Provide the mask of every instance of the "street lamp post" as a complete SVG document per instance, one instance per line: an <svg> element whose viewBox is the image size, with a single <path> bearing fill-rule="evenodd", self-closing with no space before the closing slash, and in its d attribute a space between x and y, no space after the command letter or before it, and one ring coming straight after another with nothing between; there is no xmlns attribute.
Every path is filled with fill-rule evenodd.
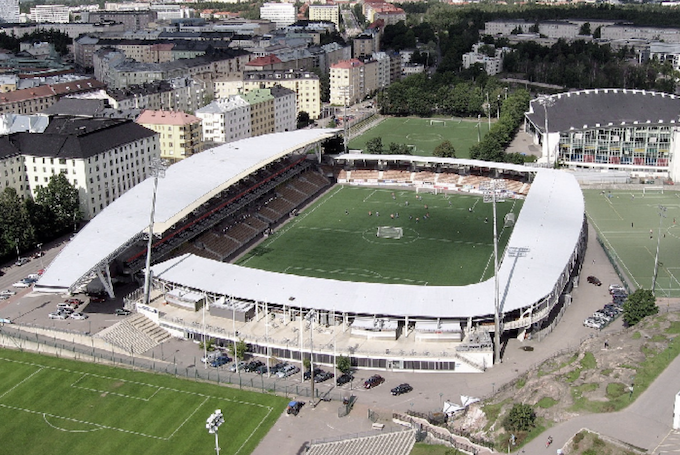
<svg viewBox="0 0 680 455"><path fill-rule="evenodd" d="M500 301L498 271L499 264L498 255L497 215L496 202L504 202L505 198L504 192L505 188L504 180L492 179L482 185L483 195L483 201L486 203L492 203L493 211L494 268L494 327L495 331L494 338L494 364L501 362L500 353Z"/></svg>
<svg viewBox="0 0 680 455"><path fill-rule="evenodd" d="M547 158L549 166L551 164L550 153L549 141L548 118L548 107L554 107L555 101L552 97L543 95L537 98L537 102L543 106L544 112L544 126L545 142ZM555 164L557 161L557 157L555 157Z"/></svg>
<svg viewBox="0 0 680 455"><path fill-rule="evenodd" d="M220 450L218 436L218 431L219 427L224 423L224 417L221 410L217 409L214 413L210 415L206 422L206 429L208 429L209 433L215 435L215 450L217 455L219 455Z"/></svg>
<svg viewBox="0 0 680 455"><path fill-rule="evenodd" d="M666 208L667 207L659 205L658 207L659 213L659 224L657 236L657 242L655 259L652 286L651 290L655 296L655 288L657 280L659 263L660 244L662 221L665 216Z"/></svg>
<svg viewBox="0 0 680 455"><path fill-rule="evenodd" d="M150 300L150 293L151 275L150 271L151 253L153 242L153 232L157 193L158 179L164 177L166 168L165 164L160 159L152 159L150 163L150 172L154 177L154 181L152 203L148 231L148 239L145 272L145 283L144 288L145 304L149 306Z"/></svg>
<svg viewBox="0 0 680 455"><path fill-rule="evenodd" d="M20 259L20 255L19 242L19 238L16 238L15 241L16 250L18 259L18 262Z"/></svg>
<svg viewBox="0 0 680 455"><path fill-rule="evenodd" d="M315 407L315 384L314 371L313 348L313 333L314 327L313 322L316 315L314 311L313 311L308 314L310 322L310 370L311 392L311 403L312 407Z"/></svg>

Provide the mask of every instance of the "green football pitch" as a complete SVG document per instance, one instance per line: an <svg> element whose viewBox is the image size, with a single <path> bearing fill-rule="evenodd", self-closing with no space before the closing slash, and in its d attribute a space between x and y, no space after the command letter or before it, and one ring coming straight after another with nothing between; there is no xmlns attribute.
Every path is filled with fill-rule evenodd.
<svg viewBox="0 0 680 455"><path fill-rule="evenodd" d="M385 119L379 124L365 133L352 139L349 144L349 149L359 149L364 150L368 140L377 137L382 138L382 144L386 150L391 142L412 146L414 155L432 156L434 148L448 139L454 147L458 158L469 158L469 148L478 142L478 136L483 138L489 129L488 122L483 119L479 122L475 119L446 118L428 119L414 117L402 118L390 118ZM430 125L430 120L435 120L434 124Z"/></svg>
<svg viewBox="0 0 680 455"><path fill-rule="evenodd" d="M219 430L221 450L227 454L250 454L285 409L284 398L164 376L16 351L0 350L0 420L2 424L0 454L76 455L81 454L157 454L162 455L198 453L208 454L215 450L215 438L205 428L206 420L217 408L222 410L225 420Z"/></svg>
<svg viewBox="0 0 680 455"><path fill-rule="evenodd" d="M656 288L656 296L680 297L680 224L680 192L666 191L662 194L659 190L649 188L645 195L641 190L630 191L616 190L602 192L601 190L583 190L589 219L612 256L616 258L625 274L630 277L636 287L651 289L658 241L659 248L659 264ZM662 217L660 214L659 206L666 207Z"/></svg>
<svg viewBox="0 0 680 455"><path fill-rule="evenodd" d="M319 278L392 284L435 285L465 285L493 277L493 244L492 205L483 203L482 197L464 194L447 194L417 193L411 190L381 189L338 185L240 259L239 265L272 271ZM499 249L503 249L511 233L511 227L504 228L504 215L511 211L518 215L523 200L510 200L498 205ZM384 226L402 228L403 235L400 239L377 237L377 229Z"/></svg>

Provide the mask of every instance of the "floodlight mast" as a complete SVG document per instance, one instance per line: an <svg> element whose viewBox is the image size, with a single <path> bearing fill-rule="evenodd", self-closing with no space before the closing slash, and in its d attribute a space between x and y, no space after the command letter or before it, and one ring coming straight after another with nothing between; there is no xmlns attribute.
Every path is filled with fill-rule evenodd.
<svg viewBox="0 0 680 455"><path fill-rule="evenodd" d="M551 164L550 155L549 141L548 120L548 107L552 107L555 103L555 99L550 96L544 95L537 98L537 102L543 106L544 110L544 120L545 138L546 152L549 166ZM555 156L555 165L557 162L557 156Z"/></svg>
<svg viewBox="0 0 680 455"><path fill-rule="evenodd" d="M217 409L214 413L210 415L206 422L206 428L210 434L215 434L215 450L217 455L219 455L220 451L218 435L218 431L219 427L224 423L224 417L221 410Z"/></svg>
<svg viewBox="0 0 680 455"><path fill-rule="evenodd" d="M147 252L145 270L144 299L144 304L149 305L150 301L150 293L151 275L150 271L151 253L153 242L153 230L155 214L156 203L158 183L158 179L165 177L165 171L167 167L163 161L159 159L152 159L149 166L149 172L154 178L152 205L150 215L150 220L148 230L148 235Z"/></svg>
<svg viewBox="0 0 680 455"><path fill-rule="evenodd" d="M653 295L655 295L655 289L657 280L659 263L660 245L662 223L663 217L664 219L667 207L660 205L658 206L659 214L659 226L657 236L657 243L654 267L652 286L651 290Z"/></svg>
<svg viewBox="0 0 680 455"><path fill-rule="evenodd" d="M492 179L480 186L483 191L483 201L487 203L491 202L493 207L493 222L494 256L494 354L494 364L501 363L500 352L500 301L499 288L498 269L499 265L498 254L497 217L496 202L505 202L505 183L503 180Z"/></svg>

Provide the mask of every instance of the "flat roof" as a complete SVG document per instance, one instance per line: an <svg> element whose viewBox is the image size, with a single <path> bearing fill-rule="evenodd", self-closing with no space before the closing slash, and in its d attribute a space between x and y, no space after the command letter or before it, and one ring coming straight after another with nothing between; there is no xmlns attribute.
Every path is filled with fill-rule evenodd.
<svg viewBox="0 0 680 455"><path fill-rule="evenodd" d="M303 308L362 314L441 318L460 318L494 314L494 279L465 286L423 286L352 282L298 276L243 267L211 260L188 254L158 264L152 267L154 277L179 285L235 298ZM582 231L584 218L584 202L582 193L576 180L570 173L548 169L539 169L502 257L498 276L502 311L506 312L523 308L546 297L553 289L574 253ZM497 163L484 163L490 168Z"/></svg>
<svg viewBox="0 0 680 455"><path fill-rule="evenodd" d="M264 166L292 152L334 136L340 130L332 129L308 129L290 132L270 134L241 140L210 149L174 164L167 169L165 178L159 179L158 186L154 228L155 233L162 232L231 185ZM108 263L129 243L148 229L153 193L153 178L148 178L114 201L90 221L58 255L35 286L36 290L48 292L65 292L103 263Z"/></svg>

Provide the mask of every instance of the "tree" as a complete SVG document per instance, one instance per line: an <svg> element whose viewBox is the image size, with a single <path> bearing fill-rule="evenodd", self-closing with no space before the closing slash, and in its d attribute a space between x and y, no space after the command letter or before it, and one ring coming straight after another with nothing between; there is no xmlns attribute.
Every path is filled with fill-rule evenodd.
<svg viewBox="0 0 680 455"><path fill-rule="evenodd" d="M592 33L591 28L591 24L588 22L584 22L580 28L579 35L586 36L590 36Z"/></svg>
<svg viewBox="0 0 680 455"><path fill-rule="evenodd" d="M369 139L366 144L366 150L368 154L382 154L384 150L383 148L382 139L381 137L377 137L375 138Z"/></svg>
<svg viewBox="0 0 680 455"><path fill-rule="evenodd" d="M244 359L248 346L246 342L242 339L238 339L240 340L236 343L236 347L234 349L234 342L228 344L228 349L232 356L236 361ZM236 349L236 352L233 350Z"/></svg>
<svg viewBox="0 0 680 455"><path fill-rule="evenodd" d="M199 347L201 350L205 349L206 351L211 352L215 350L216 349L215 344L215 340L211 338L209 338L205 343L202 341L199 342Z"/></svg>
<svg viewBox="0 0 680 455"><path fill-rule="evenodd" d="M71 185L64 174L55 174L50 179L46 187L40 186L36 187L36 203L48 208L54 214L54 227L57 233L63 233L68 231L71 226L74 226L81 221L82 217L78 192L74 185Z"/></svg>
<svg viewBox="0 0 680 455"><path fill-rule="evenodd" d="M310 358L306 357L303 360L303 367L305 371L310 371L311 369L311 362Z"/></svg>
<svg viewBox="0 0 680 455"><path fill-rule="evenodd" d="M434 148L433 154L435 157L456 158L456 152L453 146L450 141L446 140Z"/></svg>
<svg viewBox="0 0 680 455"><path fill-rule="evenodd" d="M336 365L338 369L339 370L344 374L346 374L350 372L351 368L351 361L350 357L341 355L337 357L336 361Z"/></svg>
<svg viewBox="0 0 680 455"><path fill-rule="evenodd" d="M392 155L409 155L411 154L409 149L407 145L405 144L400 144L392 142L389 145L389 154Z"/></svg>
<svg viewBox="0 0 680 455"><path fill-rule="evenodd" d="M536 415L532 407L526 404L514 404L504 421L503 425L507 431L528 431L535 427Z"/></svg>
<svg viewBox="0 0 680 455"><path fill-rule="evenodd" d="M310 116L306 111L301 111L298 113L297 120L297 127L298 129L303 128L307 126L311 123Z"/></svg>
<svg viewBox="0 0 680 455"><path fill-rule="evenodd" d="M0 195L0 253L4 256L9 256L16 253L17 249L21 251L33 248L35 244L34 232L26 206L21 201L15 189L11 187L6 187Z"/></svg>
<svg viewBox="0 0 680 455"><path fill-rule="evenodd" d="M646 290L641 288L629 295L623 306L623 320L628 326L632 326L636 324L645 317L659 313L658 312L658 307L656 303L656 298L651 290Z"/></svg>

